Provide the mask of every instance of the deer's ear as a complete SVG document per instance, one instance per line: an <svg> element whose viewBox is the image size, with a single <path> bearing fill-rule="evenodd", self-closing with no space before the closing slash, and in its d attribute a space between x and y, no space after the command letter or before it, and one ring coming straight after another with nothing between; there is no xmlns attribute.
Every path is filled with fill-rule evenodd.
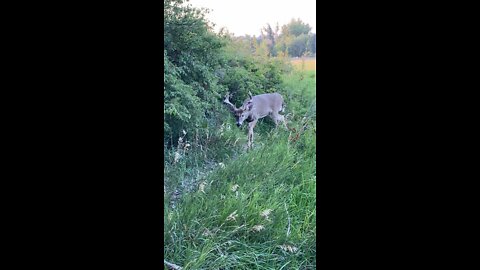
<svg viewBox="0 0 480 270"><path fill-rule="evenodd" d="M253 107L253 103L254 102L250 101L248 102L247 102L246 106L247 110L249 110L250 111Z"/></svg>

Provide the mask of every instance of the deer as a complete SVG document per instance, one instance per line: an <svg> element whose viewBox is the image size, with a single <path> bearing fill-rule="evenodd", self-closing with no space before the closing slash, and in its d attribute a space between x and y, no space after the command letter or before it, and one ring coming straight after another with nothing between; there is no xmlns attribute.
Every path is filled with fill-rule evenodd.
<svg viewBox="0 0 480 270"><path fill-rule="evenodd" d="M237 127L241 127L244 121L248 122L248 139L247 148L251 148L253 143L253 130L258 120L267 116L271 117L275 123L277 128L280 122L283 122L284 127L288 130L285 117L278 112L284 112L285 106L283 97L278 93L269 93L252 96L251 92L248 93L248 97L240 108L237 107L228 100L230 95L228 91L223 102L225 103L234 115L236 119L236 123Z"/></svg>

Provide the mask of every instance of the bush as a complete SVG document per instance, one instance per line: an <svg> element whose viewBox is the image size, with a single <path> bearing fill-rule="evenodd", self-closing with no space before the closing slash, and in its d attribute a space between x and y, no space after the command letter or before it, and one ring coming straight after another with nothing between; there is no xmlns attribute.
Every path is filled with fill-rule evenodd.
<svg viewBox="0 0 480 270"><path fill-rule="evenodd" d="M227 91L233 95L232 102L239 106L248 96L248 92L254 94L283 91L281 75L286 69L284 61L267 58L255 58L247 53L249 44L224 33L217 35L210 31L210 27L204 17L204 11L185 5L185 0L166 0L164 15L165 20L164 27L164 129L165 139L164 144L168 146L175 146L178 137L182 136L183 130L194 131L202 137L206 134L213 134L216 128L231 118L222 102L223 98ZM245 53L237 54L240 49Z"/></svg>
<svg viewBox="0 0 480 270"><path fill-rule="evenodd" d="M165 0L164 15L164 39L165 43L164 52L164 132L167 145L173 145L183 130L194 130L198 128L202 129L208 126L206 115L210 111L218 109L221 88L217 83L217 77L214 72L220 63L220 50L224 45L223 41L210 31L204 16L204 11L184 5L185 1L181 0Z"/></svg>

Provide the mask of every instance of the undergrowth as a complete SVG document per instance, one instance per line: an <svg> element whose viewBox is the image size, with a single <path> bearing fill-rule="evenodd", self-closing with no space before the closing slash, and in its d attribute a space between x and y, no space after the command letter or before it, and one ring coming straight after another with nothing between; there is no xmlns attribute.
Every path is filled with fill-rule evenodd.
<svg viewBox="0 0 480 270"><path fill-rule="evenodd" d="M164 259L188 269L315 269L316 241L316 140L315 71L291 72L284 77L284 88L281 93L287 102L287 115L289 131L280 126L276 128L270 119L260 120L255 129L254 149L246 151L246 130L237 128L234 124L233 118L212 130L212 134L198 134L194 131L184 131L176 147L165 151Z"/></svg>

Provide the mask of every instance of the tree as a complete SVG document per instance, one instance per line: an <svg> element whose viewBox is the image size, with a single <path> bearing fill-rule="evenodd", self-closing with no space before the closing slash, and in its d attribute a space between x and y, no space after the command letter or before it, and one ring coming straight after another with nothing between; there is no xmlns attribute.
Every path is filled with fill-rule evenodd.
<svg viewBox="0 0 480 270"><path fill-rule="evenodd" d="M273 57L277 55L276 47L276 43L277 35L273 30L270 25L271 24L267 24L267 26L262 29L261 33L265 43L268 49L268 56ZM278 26L277 24L277 28L278 30ZM264 33L263 31L265 31L265 35Z"/></svg>
<svg viewBox="0 0 480 270"><path fill-rule="evenodd" d="M303 34L307 35L311 32L311 27L307 24L303 23L300 19L294 20L296 19L292 19L285 27L282 27L282 34L286 34L291 35L297 37Z"/></svg>
<svg viewBox="0 0 480 270"><path fill-rule="evenodd" d="M279 35L278 33L275 40L276 41L275 48L277 55L286 56L300 57L306 53L314 54L313 48L316 47L316 43L312 40L310 30L311 32L311 28L308 24L304 23L299 19L293 19L287 24L282 26L281 30ZM277 33L279 28L277 24Z"/></svg>
<svg viewBox="0 0 480 270"><path fill-rule="evenodd" d="M307 50L313 54L316 54L316 34L311 34L309 37L307 45Z"/></svg>
<svg viewBox="0 0 480 270"><path fill-rule="evenodd" d="M288 52L290 56L295 57L301 57L307 51L307 47L308 35L304 34L301 34L301 35L295 38L292 42L288 48Z"/></svg>

